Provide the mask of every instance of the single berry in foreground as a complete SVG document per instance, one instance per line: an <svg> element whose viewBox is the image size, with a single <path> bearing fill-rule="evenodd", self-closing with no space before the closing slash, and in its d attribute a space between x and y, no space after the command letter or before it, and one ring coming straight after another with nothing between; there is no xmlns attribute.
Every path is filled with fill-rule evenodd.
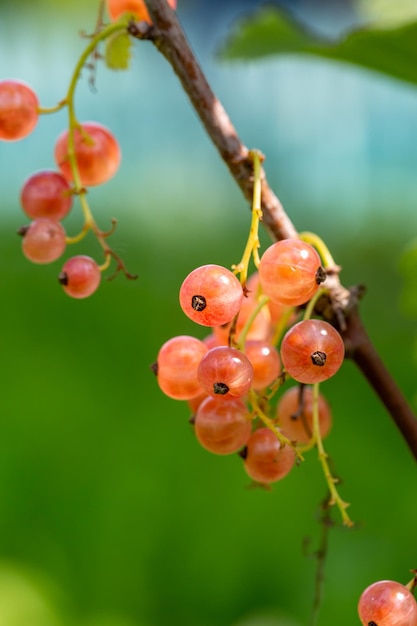
<svg viewBox="0 0 417 626"><path fill-rule="evenodd" d="M202 387L212 396L225 396L227 393L234 397L241 397L247 394L251 386L253 378L253 367L246 355L237 349L225 346L222 346L213 348L206 353L202 359L198 367L198 378Z"/></svg>
<svg viewBox="0 0 417 626"><path fill-rule="evenodd" d="M61 220L68 214L72 206L73 197L70 186L68 182L61 173L53 171L46 170L34 173L25 181L21 190L20 199L22 207L27 216L33 219L41 217L45 217L56 220Z"/></svg>
<svg viewBox="0 0 417 626"><path fill-rule="evenodd" d="M274 302L290 306L297 306L305 303L310 300L326 277L325 271L321 266L321 261L317 252L310 244L298 239L285 239L272 244L264 253L261 258L259 268L259 279L264 293Z"/></svg>
<svg viewBox="0 0 417 626"><path fill-rule="evenodd" d="M246 406L241 399L229 397L208 397L199 405L194 421L194 427L196 436L200 444L206 449L215 454L223 455L235 453L243 447L248 441L251 431L251 416Z"/></svg>
<svg viewBox="0 0 417 626"><path fill-rule="evenodd" d="M249 438L245 449L242 455L244 459L244 466L247 473L253 480L260 483L267 484L278 481L287 475L295 464L295 451L288 445L282 446L275 433L268 428L263 427L254 431Z"/></svg>
<svg viewBox="0 0 417 626"><path fill-rule="evenodd" d="M74 130L74 148L76 161L82 185L87 186L94 186L102 184L109 180L116 172L120 164L121 158L121 153L119 145L113 134L104 126L95 122L84 122ZM55 145L55 159L65 178L69 181L73 181L73 175L69 158L69 132L66 128L58 138Z"/></svg>
<svg viewBox="0 0 417 626"><path fill-rule="evenodd" d="M343 363L345 351L343 341L337 330L326 321L315 319L309 319L300 322L291 327L283 337L280 353L283 365L288 374L298 382L308 384L318 383L328 379L335 374Z"/></svg>
<svg viewBox="0 0 417 626"><path fill-rule="evenodd" d="M417 603L415 598L411 592L404 586L398 582L387 580L374 583L365 589L360 598L358 606L358 613L363 626L417 626Z"/></svg>
<svg viewBox="0 0 417 626"><path fill-rule="evenodd" d="M14 80L5 80L0 82L0 140L11 141L16 141L22 139L32 132L37 123L39 115L39 104L37 96L29 86L22 82Z"/></svg>
<svg viewBox="0 0 417 626"><path fill-rule="evenodd" d="M38 218L28 226L23 227L18 230L18 234L23 235L22 244L22 249L23 253L30 261L40 264L45 264L53 262L60 257L64 253L66 245L66 233L60 222L46 218Z"/></svg>
<svg viewBox="0 0 417 626"><path fill-rule="evenodd" d="M70 258L66 261L58 278L59 282L67 294L73 298L80 299L88 297L96 291L100 283L101 277L101 272L96 262L91 257L81 255Z"/></svg>
<svg viewBox="0 0 417 626"><path fill-rule="evenodd" d="M197 369L200 362L203 357L207 352L208 348L202 341L194 337L186 335L181 335L172 338L163 344L159 351L154 369L158 383L162 391L167 395L172 398L180 400L190 400L202 394L203 390L197 376Z"/></svg>
<svg viewBox="0 0 417 626"><path fill-rule="evenodd" d="M313 433L313 389L308 386L304 386L301 391L299 386L293 386L284 392L278 401L276 413L280 428L287 438L298 443L307 443L311 440ZM328 402L321 393L318 397L318 414L320 433L322 439L326 437L330 430L332 423L332 417L330 408Z"/></svg>
<svg viewBox="0 0 417 626"><path fill-rule="evenodd" d="M139 21L145 21L151 24L152 22L144 0L107 0L107 10L111 21L115 21L122 15L126 13L131 15ZM168 0L168 4L174 9L176 9L176 0Z"/></svg>
<svg viewBox="0 0 417 626"><path fill-rule="evenodd" d="M210 327L225 324L231 321L240 309L243 297L243 290L239 281L231 271L221 266L213 264L209 264L197 268L188 275L181 285L179 295L180 305L185 314L195 322L201 325Z"/></svg>

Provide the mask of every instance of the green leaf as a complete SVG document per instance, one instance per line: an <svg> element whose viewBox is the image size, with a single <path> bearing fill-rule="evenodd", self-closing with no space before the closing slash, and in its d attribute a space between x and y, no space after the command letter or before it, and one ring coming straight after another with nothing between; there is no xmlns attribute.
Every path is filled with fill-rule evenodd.
<svg viewBox="0 0 417 626"><path fill-rule="evenodd" d="M119 70L123 70L128 69L131 56L131 41L129 35L124 32L120 33L117 33L109 38L106 42L105 53L105 58L106 64L110 69Z"/></svg>
<svg viewBox="0 0 417 626"><path fill-rule="evenodd" d="M243 20L229 38L220 53L220 57L227 60L238 59L252 59L280 54L307 54L350 63L376 71L417 85L417 21L393 26L384 26L372 25L352 31L335 41L326 40L301 26L282 12L274 8L264 8L255 13L252 18Z"/></svg>

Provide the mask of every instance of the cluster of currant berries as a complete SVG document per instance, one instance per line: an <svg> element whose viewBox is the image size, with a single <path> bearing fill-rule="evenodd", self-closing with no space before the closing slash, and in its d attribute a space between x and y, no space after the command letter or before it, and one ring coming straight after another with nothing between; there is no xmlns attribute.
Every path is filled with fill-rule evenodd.
<svg viewBox="0 0 417 626"><path fill-rule="evenodd" d="M265 485L282 479L295 464L299 447L306 446L314 439L314 401L312 384L324 381L336 373L344 359L343 339L332 325L320 319L297 319L301 306L311 300L326 277L319 254L312 245L299 239L286 239L273 244L263 253L257 272L251 275L244 287L235 274L227 268L211 264L194 269L183 281L179 294L180 305L185 314L197 324L210 328L211 332L202 340L192 336L175 336L160 348L154 368L160 389L171 398L188 401L193 413L192 421L197 439L204 448L216 454L230 454L238 452L243 459L246 472L255 482ZM329 405L320 393L316 401L321 438L329 432L332 420ZM273 412L269 401L288 377L301 385L289 387L281 396Z"/></svg>
<svg viewBox="0 0 417 626"><path fill-rule="evenodd" d="M32 174L23 184L20 195L21 205L24 212L31 222L17 230L22 237L22 252L32 263L43 264L51 263L62 257L68 245L80 241L88 230L93 230L104 252L105 260L100 266L91 256L77 255L66 260L58 277L60 283L67 294L78 299L88 297L96 291L100 283L102 273L110 264L112 258L117 261L117 271L122 270L128 278L134 278L126 270L122 261L107 244L106 239L114 231L102 232L95 222L86 200L86 188L106 183L118 170L121 159L121 151L117 140L108 128L96 122L90 121L81 123L76 120L73 108L73 92L81 70L88 56L84 54L82 63L78 64L66 98L52 109L41 109L36 93L30 86L18 80L0 80L0 141L17 141L26 137L35 129L40 114L53 112L67 106L70 120L69 127L57 138L54 150L56 170L45 169ZM107 11L111 21L134 19L151 22L145 3L141 0L107 0ZM62 221L71 210L75 196L79 196L84 216L84 226L80 234L74 237L68 237ZM175 9L176 0L170 0L169 4ZM94 52L94 42L86 50ZM97 45L102 35L103 31L96 36ZM107 31L112 34L111 28Z"/></svg>
<svg viewBox="0 0 417 626"><path fill-rule="evenodd" d="M374 583L365 589L360 598L358 606L358 613L363 626L417 626L417 602L412 592L415 587L416 582L415 578L406 586L394 581L385 580Z"/></svg>

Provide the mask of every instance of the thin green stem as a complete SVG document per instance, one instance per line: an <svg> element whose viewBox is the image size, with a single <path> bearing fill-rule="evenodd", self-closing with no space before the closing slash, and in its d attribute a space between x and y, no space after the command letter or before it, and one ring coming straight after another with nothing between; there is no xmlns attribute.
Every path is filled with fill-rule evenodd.
<svg viewBox="0 0 417 626"><path fill-rule="evenodd" d="M244 287L246 286L249 264L252 257L254 261L255 267L259 267L260 260L258 250L260 245L259 240L259 222L262 218L261 199L261 155L257 150L251 150L249 156L253 162L254 179L253 188L252 213L251 223L248 238L242 258L240 262L232 268L235 272L240 274L240 281Z"/></svg>
<svg viewBox="0 0 417 626"><path fill-rule="evenodd" d="M303 315L303 320L308 320L312 317L316 303L320 298L323 295L329 291L325 288L321 286L316 292L309 302L305 310L304 317Z"/></svg>
<svg viewBox="0 0 417 626"><path fill-rule="evenodd" d="M252 324L259 313L263 307L267 304L269 300L269 296L262 296L257 303L256 307L254 307L243 328L238 338L237 345L236 347L241 350L244 351L245 344L247 335L251 328Z"/></svg>
<svg viewBox="0 0 417 626"><path fill-rule="evenodd" d="M282 446L289 445L294 451L299 460L304 460L303 457L298 449L291 440L288 439L279 429L271 418L269 418L261 408L257 394L252 390L250 390L249 395L249 400L252 406L253 410L256 415L264 424L268 428L274 433Z"/></svg>
<svg viewBox="0 0 417 626"><path fill-rule="evenodd" d="M339 509L344 524L350 527L354 525L346 511L349 504L343 501L340 496L336 487L337 480L332 475L327 460L328 456L324 448L320 432L319 417L319 383L315 383L313 386L313 440L315 443L318 451L318 455L330 493L329 505L336 505Z"/></svg>
<svg viewBox="0 0 417 626"><path fill-rule="evenodd" d="M308 231L303 232L299 233L299 238L313 246L319 254L325 268L332 268L336 266L333 258L327 246L324 242L319 236L312 232Z"/></svg>

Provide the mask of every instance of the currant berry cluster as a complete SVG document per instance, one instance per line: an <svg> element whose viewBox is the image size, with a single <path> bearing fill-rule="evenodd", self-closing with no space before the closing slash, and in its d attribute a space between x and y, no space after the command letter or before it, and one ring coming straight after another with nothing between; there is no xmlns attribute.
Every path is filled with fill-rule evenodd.
<svg viewBox="0 0 417 626"><path fill-rule="evenodd" d="M17 141L25 138L35 129L40 114L52 113L67 106L69 117L68 127L57 138L54 149L55 169L46 169L33 173L23 184L20 195L20 200L24 213L31 221L17 230L22 239L22 252L32 262L38 264L52 263L63 256L69 244L78 243L88 231L92 230L104 252L104 262L100 265L91 257L84 255L74 256L66 260L58 277L59 282L69 296L79 299L88 297L96 291L101 281L102 272L108 268L112 259L117 262L116 272L123 271L128 278L136 278L126 270L122 259L108 246L107 238L114 231L115 219L108 233L100 230L94 219L86 198L87 188L103 184L115 176L121 161L121 150L117 140L109 129L95 121L78 122L74 108L74 90L82 70L100 42L119 34L128 37L127 25L130 19L151 22L144 0L107 0L107 11L112 23L97 30L77 64L66 97L55 107L45 109L40 106L38 97L30 86L18 80L0 80L0 141ZM78 235L69 238L62 223L71 210L75 196L79 198L84 217L84 226ZM171 7L176 8L176 0L168 0Z"/></svg>
<svg viewBox="0 0 417 626"><path fill-rule="evenodd" d="M197 440L206 450L219 455L238 453L250 478L261 485L268 485L283 478L293 467L303 451L307 450L328 434L332 423L331 408L322 394L315 395L313 386L333 376L341 366L344 358L344 342L333 326L321 319L298 319L307 303L316 297L326 277L319 254L308 242L297 239L286 239L273 244L264 252L256 271L243 284L234 272L222 266L210 264L196 268L184 279L179 291L179 302L184 313L194 322L211 330L204 339L184 335L171 338L159 350L154 368L160 389L171 398L187 401L193 414L191 420ZM272 400L288 378L300 383L283 390L274 406Z"/></svg>
<svg viewBox="0 0 417 626"><path fill-rule="evenodd" d="M358 605L359 618L364 626L417 626L417 602L412 592L415 587L415 578L406 586L392 580L385 580L374 583L365 589L360 598Z"/></svg>

